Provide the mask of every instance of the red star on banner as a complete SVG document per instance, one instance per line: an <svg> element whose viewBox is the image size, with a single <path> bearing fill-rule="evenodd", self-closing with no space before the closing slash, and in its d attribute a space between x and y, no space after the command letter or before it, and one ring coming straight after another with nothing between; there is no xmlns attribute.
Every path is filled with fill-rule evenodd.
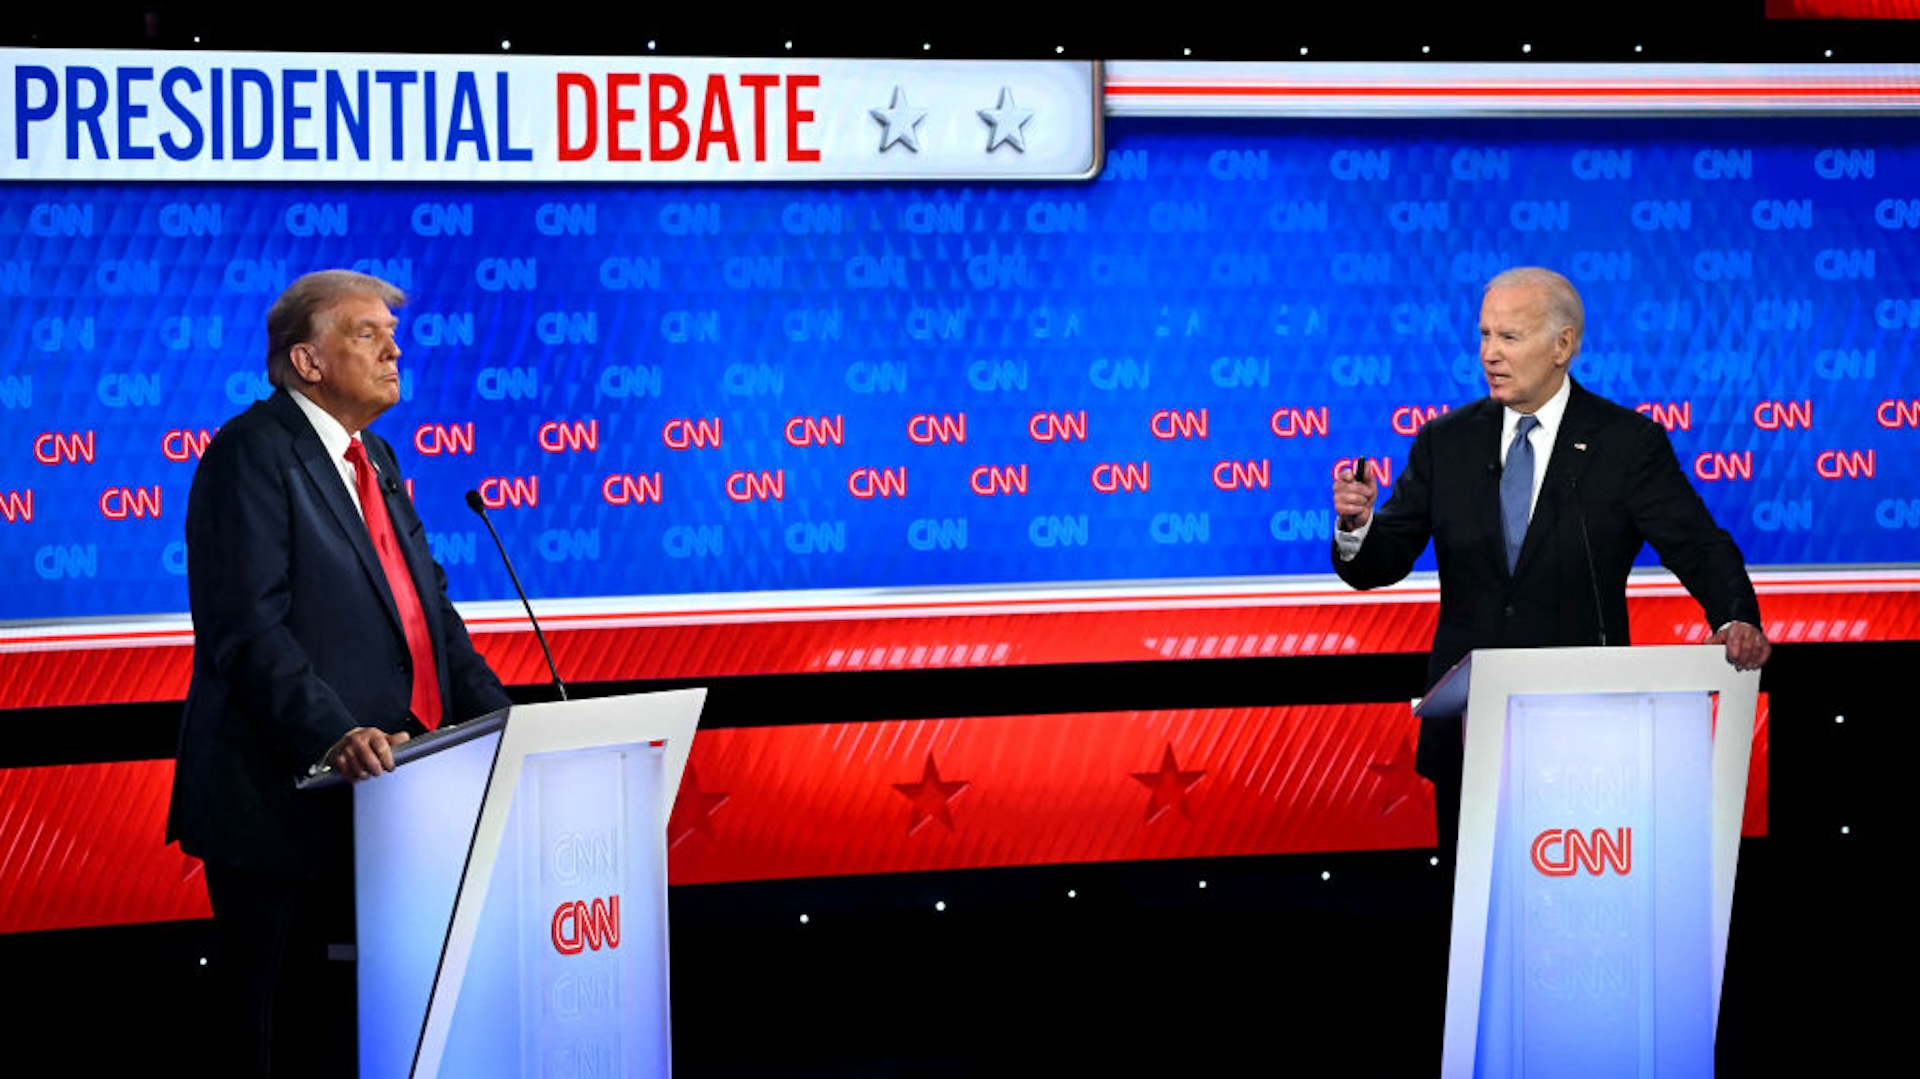
<svg viewBox="0 0 1920 1079"><path fill-rule="evenodd" d="M1415 753L1410 739L1404 735L1392 758L1386 761L1368 763L1367 768L1377 779L1383 794L1381 816L1388 816L1410 799L1420 780L1414 766Z"/></svg>
<svg viewBox="0 0 1920 1079"><path fill-rule="evenodd" d="M1207 774L1204 770L1192 771L1179 771L1170 742L1165 747L1159 771L1147 773L1131 773L1132 777L1149 788L1152 794L1145 818L1146 823L1150 824L1171 809L1177 809L1182 817L1190 820L1192 816L1187 793Z"/></svg>
<svg viewBox="0 0 1920 1079"><path fill-rule="evenodd" d="M922 779L917 783L897 783L892 786L912 803L912 811L907 833L910 837L930 820L937 820L951 832L956 829L948 806L951 800L971 785L968 781L942 781L933 756L929 751L926 758Z"/></svg>
<svg viewBox="0 0 1920 1079"><path fill-rule="evenodd" d="M730 792L707 792L702 789L696 770L689 764L679 787L669 823L669 849L676 847L693 834L698 833L710 841L714 839L712 816L716 810L730 799Z"/></svg>

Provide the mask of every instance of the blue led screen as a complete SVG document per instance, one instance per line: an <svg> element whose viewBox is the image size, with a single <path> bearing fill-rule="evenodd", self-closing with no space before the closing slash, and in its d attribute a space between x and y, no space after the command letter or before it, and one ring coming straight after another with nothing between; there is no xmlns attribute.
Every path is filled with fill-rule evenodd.
<svg viewBox="0 0 1920 1079"><path fill-rule="evenodd" d="M1104 177L1088 184L553 186L0 183L0 564L9 568L0 619L51 619L185 610L183 521L194 459L208 432L265 392L263 313L284 284L308 269L352 265L404 286L405 399L375 426L396 446L458 601L512 596L463 494L480 489L536 598L1256 577L1326 573L1332 469L1357 453L1397 469L1420 421L1482 393L1475 355L1479 285L1499 268L1536 262L1567 272L1587 299L1588 334L1575 377L1667 424L1684 468L1756 566L1860 565L1920 562L1920 390L1911 343L1920 324L1920 129L1902 119L1109 120Z"/></svg>

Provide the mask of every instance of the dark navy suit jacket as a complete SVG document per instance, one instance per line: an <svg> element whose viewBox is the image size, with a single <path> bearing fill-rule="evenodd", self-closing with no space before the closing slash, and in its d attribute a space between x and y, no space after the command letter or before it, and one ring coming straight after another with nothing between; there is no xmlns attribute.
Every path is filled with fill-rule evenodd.
<svg viewBox="0 0 1920 1079"><path fill-rule="evenodd" d="M1666 432L1648 418L1597 396L1574 382L1515 570L1507 568L1499 502L1500 448L1503 406L1487 397L1436 418L1418 432L1406 463L1353 560L1333 559L1336 572L1355 588L1375 588L1402 580L1431 539L1439 577L1440 611L1428 666L1429 686L1473 649L1599 645L1602 625L1607 645L1629 644L1625 587L1634 559L1648 543L1701 605L1712 628L1734 620L1760 625L1758 603L1737 544L1716 523L1679 466ZM1458 728L1427 723L1421 728L1420 771L1429 776L1435 737L1458 739Z"/></svg>
<svg viewBox="0 0 1920 1079"><path fill-rule="evenodd" d="M195 636L192 682L182 723L168 829L184 850L207 861L318 876L345 852L347 791L296 791L295 784L345 732L359 725L420 733L409 713L410 661L395 603L362 518L313 427L285 390L227 422L206 448L192 484L186 524L189 586ZM510 704L498 680L475 650L446 594L444 574L431 556L422 524L403 488L390 446L368 431L361 436L384 483L386 505L409 564L436 651L446 723L474 717Z"/></svg>

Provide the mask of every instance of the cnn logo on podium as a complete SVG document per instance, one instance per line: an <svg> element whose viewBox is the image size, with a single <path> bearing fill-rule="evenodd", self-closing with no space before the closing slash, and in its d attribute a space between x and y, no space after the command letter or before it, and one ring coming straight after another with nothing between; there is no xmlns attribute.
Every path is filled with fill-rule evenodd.
<svg viewBox="0 0 1920 1079"><path fill-rule="evenodd" d="M597 897L589 901L562 902L555 910L551 921L550 936L554 950L563 955L576 955L587 949L618 948L620 943L620 900L617 894L603 900Z"/></svg>
<svg viewBox="0 0 1920 1079"><path fill-rule="evenodd" d="M1531 843L1530 855L1533 866L1541 874L1552 877L1569 877L1582 869L1597 877L1609 869L1617 875L1630 875L1632 867L1632 829L1623 827L1614 830L1594 829L1585 835L1576 829L1548 829L1538 834Z"/></svg>

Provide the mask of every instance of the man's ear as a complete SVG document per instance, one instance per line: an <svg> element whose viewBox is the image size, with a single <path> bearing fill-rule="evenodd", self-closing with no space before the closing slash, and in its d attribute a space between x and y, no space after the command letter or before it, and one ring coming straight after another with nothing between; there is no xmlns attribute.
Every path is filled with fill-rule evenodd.
<svg viewBox="0 0 1920 1079"><path fill-rule="evenodd" d="M1556 364L1562 368L1569 366L1573 355L1575 343L1575 330L1569 326L1561 329L1555 338Z"/></svg>
<svg viewBox="0 0 1920 1079"><path fill-rule="evenodd" d="M310 344L300 343L292 346L289 350L289 361L294 373L306 384L316 384L322 379L316 351Z"/></svg>

